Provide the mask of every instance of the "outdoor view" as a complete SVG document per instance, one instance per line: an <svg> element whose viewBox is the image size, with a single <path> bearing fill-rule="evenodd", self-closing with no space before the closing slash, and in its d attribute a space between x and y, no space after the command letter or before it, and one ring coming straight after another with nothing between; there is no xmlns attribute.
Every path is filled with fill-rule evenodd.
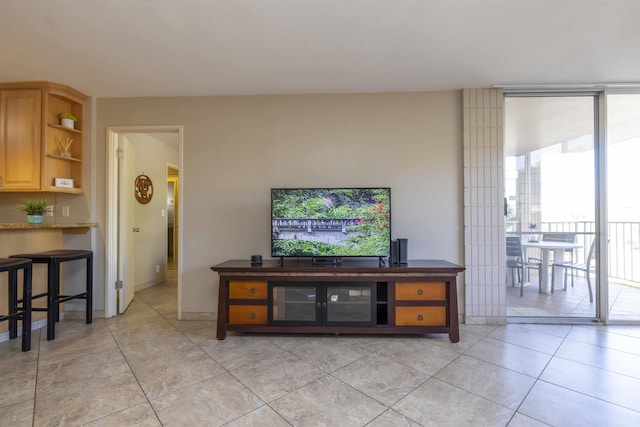
<svg viewBox="0 0 640 427"><path fill-rule="evenodd" d="M518 236L522 243L523 263L532 266L521 271L526 287L521 298L518 287L509 285L507 291L508 315L516 316L595 317L597 304L595 250L593 257L589 257L596 234L596 151L594 147L594 96L550 97L506 98L505 103L505 172L506 236ZM608 279L607 285L610 319L627 320L640 319L640 192L634 190L631 184L637 181L637 160L640 156L640 95L607 95L607 162L606 166L608 233ZM560 237L570 237L565 249L547 250L546 266L542 264L544 241Z"/></svg>
<svg viewBox="0 0 640 427"><path fill-rule="evenodd" d="M272 189L272 256L327 256L331 257L352 256L385 256L389 255L390 237L390 192L389 188L366 189Z"/></svg>

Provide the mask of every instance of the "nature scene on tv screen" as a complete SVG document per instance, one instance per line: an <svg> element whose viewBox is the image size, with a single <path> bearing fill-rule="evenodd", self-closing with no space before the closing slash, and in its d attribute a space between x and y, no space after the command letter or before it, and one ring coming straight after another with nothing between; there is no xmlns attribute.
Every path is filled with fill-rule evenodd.
<svg viewBox="0 0 640 427"><path fill-rule="evenodd" d="M321 257L364 256L388 256L390 243L390 188L360 188L358 189L272 189L272 256L306 256Z"/></svg>

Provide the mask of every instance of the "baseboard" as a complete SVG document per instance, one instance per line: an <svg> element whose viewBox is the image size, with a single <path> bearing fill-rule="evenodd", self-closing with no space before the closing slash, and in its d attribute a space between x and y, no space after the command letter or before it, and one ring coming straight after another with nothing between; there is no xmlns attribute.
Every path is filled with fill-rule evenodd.
<svg viewBox="0 0 640 427"><path fill-rule="evenodd" d="M31 331L46 327L47 323L47 320L48 319L45 318L32 322L31 327ZM9 340L10 335L9 331L5 331L5 332L0 333L0 342L4 342ZM22 326L18 326L18 337L21 337L22 333ZM62 319L63 315L61 312L61 317Z"/></svg>
<svg viewBox="0 0 640 427"><path fill-rule="evenodd" d="M158 279L144 283L135 285L134 288L134 292L138 292L142 290L150 288L156 285L161 284L166 282L166 276L165 278L159 279Z"/></svg>
<svg viewBox="0 0 640 427"><path fill-rule="evenodd" d="M86 318L85 311L66 311L60 314L60 319L72 319L76 320L79 319L83 320ZM33 331L47 326L47 319L43 318L32 322L31 326L31 330ZM104 318L104 310L94 310L93 313L93 319ZM0 333L0 342L4 342L9 340L9 330ZM20 337L22 333L22 326L18 326L18 337Z"/></svg>
<svg viewBox="0 0 640 427"><path fill-rule="evenodd" d="M465 324L470 325L506 325L507 321L506 322L506 317L479 317L465 316Z"/></svg>
<svg viewBox="0 0 640 427"><path fill-rule="evenodd" d="M181 320L204 321L217 321L217 312L182 312L180 321Z"/></svg>
<svg viewBox="0 0 640 427"><path fill-rule="evenodd" d="M64 315L64 318L76 320L81 319L79 320L84 320L86 317L86 313L83 309L83 311L68 311L68 310L63 313L61 313L61 316ZM100 318L104 318L104 310L94 310L93 313L93 318L95 319Z"/></svg>

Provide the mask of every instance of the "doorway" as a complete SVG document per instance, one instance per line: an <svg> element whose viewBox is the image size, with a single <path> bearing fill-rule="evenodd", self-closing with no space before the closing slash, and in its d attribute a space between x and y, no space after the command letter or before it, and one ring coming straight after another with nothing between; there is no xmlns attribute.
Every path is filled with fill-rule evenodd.
<svg viewBox="0 0 640 427"><path fill-rule="evenodd" d="M107 209L106 264L105 317L111 317L126 310L133 300L136 284L144 286L152 282L146 276L133 282L125 277L125 270L135 268L137 272L142 271L141 275L166 272L167 249L166 187L167 177L167 160L158 158L158 150L154 148L141 150L141 154L135 155L136 161L141 157L152 162L151 166L136 167L135 174L149 176L154 184L154 191L162 196L156 196L156 204L134 205L143 215L149 215L141 220L140 224L130 224L128 227L120 214L119 204L124 194L130 197L135 192L126 190L128 185L133 191L133 183L124 182L121 189L119 181L122 156L128 155L120 149L122 141L133 140L134 147L137 139L161 139L161 134L170 134L177 145L177 161L173 162L178 172L177 181L179 193L183 143L183 127L179 125L172 126L124 126L107 128L107 153L111 153L107 158ZM176 237L177 265L180 265L182 239L180 229L181 216L176 218ZM177 317L181 319L181 290L182 282L179 268L177 272ZM134 267L126 256L126 247L135 247L136 262ZM140 242L145 239L160 239L160 243L155 245L152 241ZM152 173L149 170L159 163L159 170ZM160 223L157 233L151 223ZM127 239L137 239L139 244L127 242ZM146 236L142 237L144 229L149 231ZM177 206L181 206L181 200L177 199ZM158 256L154 251L161 248ZM144 260L139 256L149 258Z"/></svg>
<svg viewBox="0 0 640 427"><path fill-rule="evenodd" d="M177 241L179 208L178 210L179 190L179 167L168 163L167 168L167 254L167 269L170 273L178 270L178 250Z"/></svg>

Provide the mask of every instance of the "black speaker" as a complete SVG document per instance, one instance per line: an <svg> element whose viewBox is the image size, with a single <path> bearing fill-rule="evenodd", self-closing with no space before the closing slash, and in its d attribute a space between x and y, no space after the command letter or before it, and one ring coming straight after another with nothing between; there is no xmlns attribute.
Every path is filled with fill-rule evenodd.
<svg viewBox="0 0 640 427"><path fill-rule="evenodd" d="M396 240L392 240L391 243L391 251L389 264L392 265L397 265L399 262L399 248L398 241Z"/></svg>
<svg viewBox="0 0 640 427"><path fill-rule="evenodd" d="M399 238L398 240L397 238L398 246L398 259L400 264L407 264L408 262L408 239L404 238Z"/></svg>

